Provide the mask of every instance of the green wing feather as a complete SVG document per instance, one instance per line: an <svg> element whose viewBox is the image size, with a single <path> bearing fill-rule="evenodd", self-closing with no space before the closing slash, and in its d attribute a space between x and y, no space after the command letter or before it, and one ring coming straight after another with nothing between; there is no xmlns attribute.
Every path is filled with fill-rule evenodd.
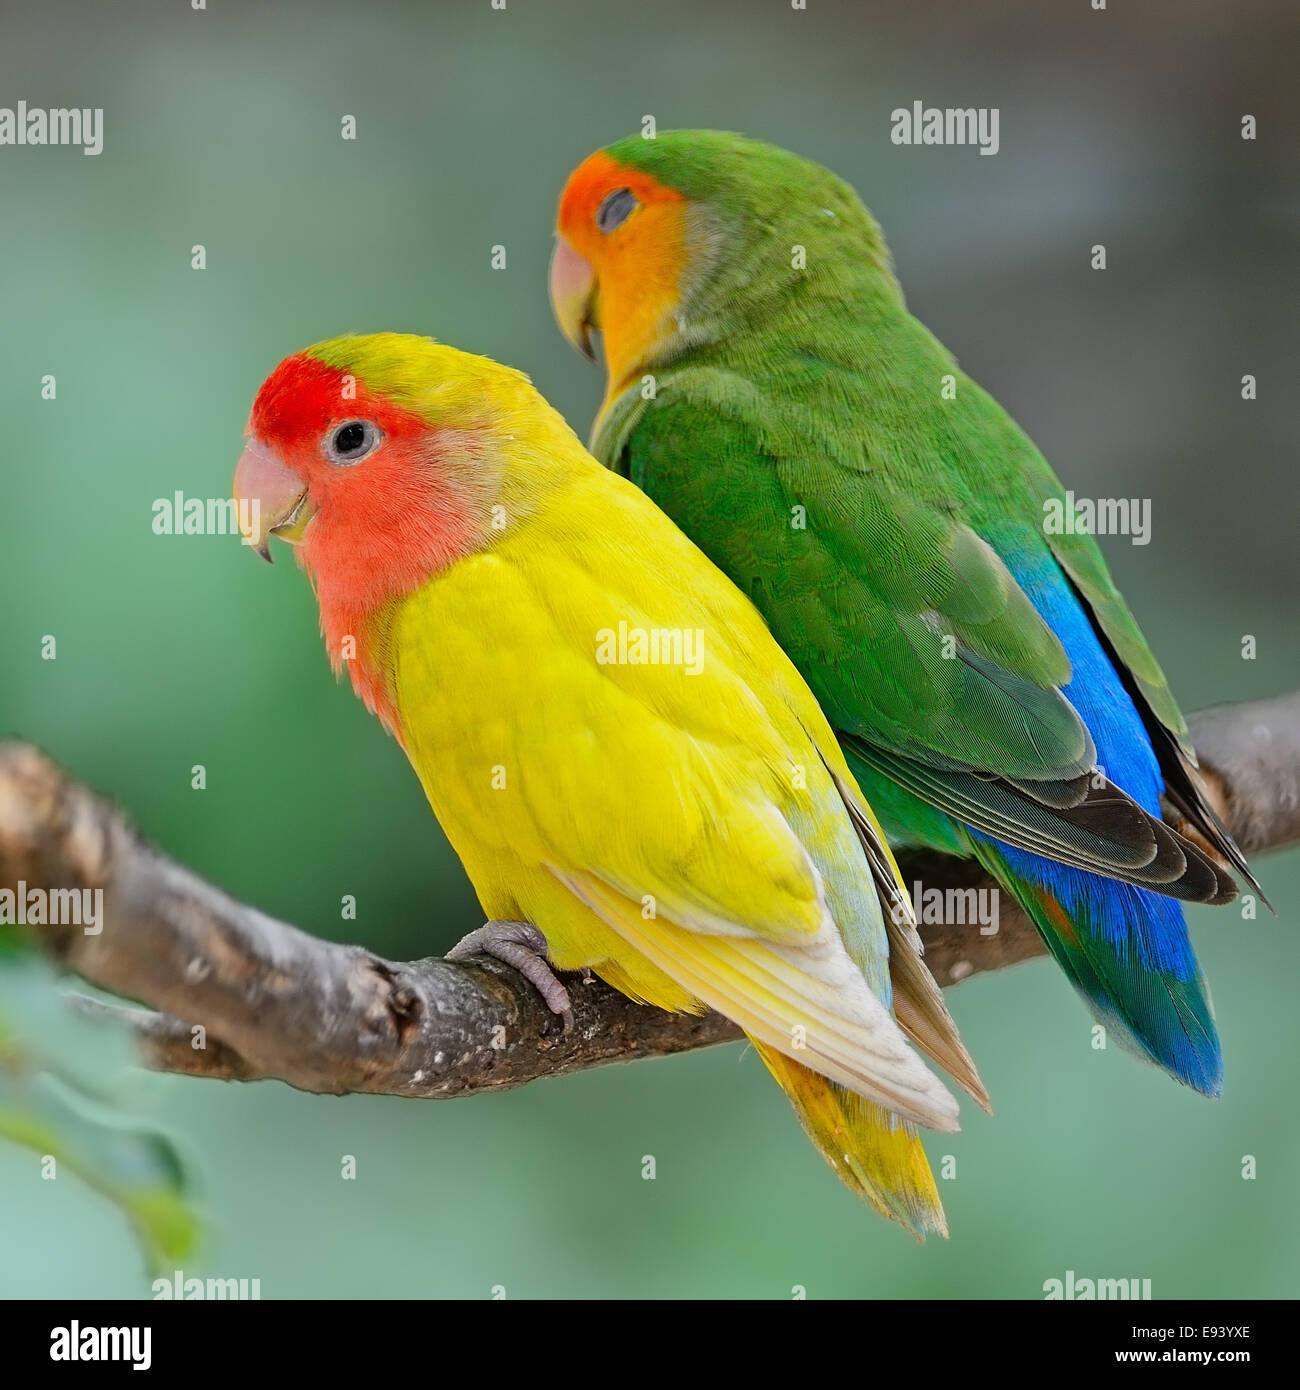
<svg viewBox="0 0 1300 1390"><path fill-rule="evenodd" d="M1059 688L1069 681L1070 664L1062 648L992 548L958 519L901 494L885 477L823 462L815 482L807 477L811 422L794 429L743 380L720 372L686 369L661 380L651 427L642 427L645 402L634 392L607 414L594 441L595 451L645 489L688 534L708 537L710 551L732 575L746 577L750 593L802 670L819 674L817 693L836 727L942 768L979 770L1028 779L1073 778L1092 767L1094 752L1087 730ZM724 516L716 505L719 494L730 499Z"/></svg>

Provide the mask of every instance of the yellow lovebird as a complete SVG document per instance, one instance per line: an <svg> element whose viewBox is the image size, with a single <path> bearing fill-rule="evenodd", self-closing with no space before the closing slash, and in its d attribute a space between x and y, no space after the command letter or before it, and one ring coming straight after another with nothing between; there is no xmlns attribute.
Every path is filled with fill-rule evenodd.
<svg viewBox="0 0 1300 1390"><path fill-rule="evenodd" d="M955 1130L957 1102L908 1043L915 1043L981 1102L988 1099L920 951L910 906L891 853L814 698L751 604L639 490L598 464L520 372L420 337L382 334L331 339L284 360L258 392L235 480L235 496L257 506L254 542L267 557L270 534L292 543L315 588L330 659L403 746L490 919L454 952L487 951L525 971L555 1013L568 1015L568 994L552 972L588 968L630 997L672 1011L716 1009L743 1027L831 1166L853 1190L918 1236L947 1226L915 1126Z"/></svg>

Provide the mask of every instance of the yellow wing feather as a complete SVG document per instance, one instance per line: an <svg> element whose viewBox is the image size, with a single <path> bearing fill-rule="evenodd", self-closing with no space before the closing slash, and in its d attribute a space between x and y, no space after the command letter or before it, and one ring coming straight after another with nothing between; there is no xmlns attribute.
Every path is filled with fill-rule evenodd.
<svg viewBox="0 0 1300 1390"><path fill-rule="evenodd" d="M406 744L452 841L493 897L496 877L510 882L508 908L528 913L531 879L553 873L574 890L569 910L537 918L559 966L600 965L599 949L624 964L632 952L781 1051L809 1048L800 1060L924 1123L949 1126L956 1106L907 1046L888 1012L888 949L880 906L828 764L850 778L819 709L752 608L640 494L580 456L565 482L514 534L443 573L402 604L394 619L395 684ZM618 632L679 634L679 660L634 662L609 638ZM845 945L855 934L864 969ZM609 903L635 904L631 917Z"/></svg>

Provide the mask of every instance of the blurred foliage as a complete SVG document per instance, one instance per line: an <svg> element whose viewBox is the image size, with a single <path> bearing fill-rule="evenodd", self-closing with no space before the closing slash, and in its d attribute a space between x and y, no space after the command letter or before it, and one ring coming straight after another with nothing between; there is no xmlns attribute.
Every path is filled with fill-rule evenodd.
<svg viewBox="0 0 1300 1390"><path fill-rule="evenodd" d="M310 590L290 563L268 570L231 538L153 536L155 498L225 496L255 387L285 353L339 331L418 330L516 364L585 433L602 385L553 326L544 289L555 197L576 161L640 124L736 128L822 159L858 187L888 232L911 306L1025 425L1078 494L1151 497L1151 545L1106 544L1110 560L1186 708L1277 692L1300 682L1295 531L1297 220L1294 140L1284 137L1298 49L1295 6L1220 3L931 5L591 0L377 4L125 1L110 6L57 1L0 15L2 100L104 107L105 152L0 148L0 396L6 432L0 524L0 728L33 739L128 810L143 832L233 893L316 932L405 958L442 951L481 917L396 745L328 673ZM957 1163L943 1190L954 1238L919 1248L854 1203L817 1159L754 1055L738 1046L446 1104L307 1097L283 1087L141 1077L149 1105L196 1151L210 1231L202 1273L260 1279L264 1296L573 1296L898 1296L1036 1296L1054 1275L1150 1276L1157 1297L1300 1294L1300 1217L1295 1202L1299 858L1291 853L1261 866L1277 920L1195 909L1191 926L1214 991L1227 1059L1226 1099L1210 1105L1119 1053L1092 1051L1088 1016L1043 961L961 986L950 999L997 1108L928 1147ZM0 1145L0 1294L147 1295L137 1251L113 1208L73 1184L42 1182L30 1153ZM913 102L1000 106L1001 152L891 146L889 111ZM1242 111L1259 116L1258 142L1237 138ZM1238 398L1245 371L1259 375L1259 401ZM1088 268L1095 242L1110 250L1104 275Z"/></svg>
<svg viewBox="0 0 1300 1390"><path fill-rule="evenodd" d="M81 1016L62 995L55 970L19 946L11 929L0 928L0 1136L36 1154L39 1181L56 1182L68 1172L120 1209L137 1235L149 1273L171 1270L173 1263L195 1253L200 1223L189 1197L186 1171L173 1138L127 1110L140 1087L133 1083L134 1057L129 1035L119 1022Z"/></svg>

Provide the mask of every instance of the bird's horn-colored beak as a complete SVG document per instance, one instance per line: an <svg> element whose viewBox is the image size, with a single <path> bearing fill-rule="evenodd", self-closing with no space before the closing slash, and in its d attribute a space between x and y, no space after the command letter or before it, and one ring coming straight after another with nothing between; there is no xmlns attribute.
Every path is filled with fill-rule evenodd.
<svg viewBox="0 0 1300 1390"><path fill-rule="evenodd" d="M591 330L599 325L597 314L597 282L595 270L588 261L576 252L563 236L558 236L551 263L549 282L550 296L554 314L567 340L588 359L595 362L596 356L591 337Z"/></svg>
<svg viewBox="0 0 1300 1390"><path fill-rule="evenodd" d="M303 479L289 468L271 451L257 439L249 439L237 465L233 487L244 541L270 563L269 535L274 534L291 543L298 543L315 510Z"/></svg>

